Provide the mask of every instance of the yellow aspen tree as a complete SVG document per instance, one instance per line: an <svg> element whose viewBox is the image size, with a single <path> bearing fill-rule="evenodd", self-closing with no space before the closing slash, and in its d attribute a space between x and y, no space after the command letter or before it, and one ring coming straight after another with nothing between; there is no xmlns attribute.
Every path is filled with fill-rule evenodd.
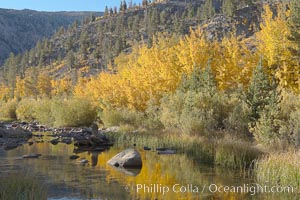
<svg viewBox="0 0 300 200"><path fill-rule="evenodd" d="M51 96L57 96L58 94L58 90L57 89L59 84L57 80L53 80L52 78L51 82L51 86L52 88L51 92Z"/></svg>
<svg viewBox="0 0 300 200"><path fill-rule="evenodd" d="M51 80L51 89L52 87L51 95L54 96L61 96L70 94L72 90L72 85L71 80L67 78L62 78L64 79L56 80Z"/></svg>
<svg viewBox="0 0 300 200"><path fill-rule="evenodd" d="M37 84L37 90L39 95L42 96L50 97L51 95L52 87L51 83L51 79L49 75L46 73L41 73L38 75Z"/></svg>
<svg viewBox="0 0 300 200"><path fill-rule="evenodd" d="M27 97L36 97L37 95L37 89L35 84L34 81L33 81L31 76L25 76L24 81L24 96Z"/></svg>
<svg viewBox="0 0 300 200"><path fill-rule="evenodd" d="M86 84L88 81L88 79L83 77L79 77L78 80L77 84L76 85L73 90L74 97L75 96L83 98L86 97L86 93L87 87L86 89Z"/></svg>
<svg viewBox="0 0 300 200"><path fill-rule="evenodd" d="M175 90L180 80L181 76L179 71L182 69L178 62L175 49L174 48L178 41L175 36L171 36L165 33L162 33L153 38L153 47L149 49L146 45L142 45L135 49L130 55L121 57L116 59L118 74L113 76L111 80L114 80L114 84L112 84L112 90L120 96L114 100L114 104L118 103L124 105L124 104L131 108L142 110L146 109L147 102L151 99L155 99L158 101L163 94L167 92L171 92Z"/></svg>
<svg viewBox="0 0 300 200"><path fill-rule="evenodd" d="M22 98L26 96L25 89L25 80L20 78L20 76L17 76L16 78L16 82L15 97L18 98Z"/></svg>
<svg viewBox="0 0 300 200"><path fill-rule="evenodd" d="M206 66L208 62L212 57L213 53L212 48L214 41L208 41L205 35L203 30L199 27L195 30L191 30L191 31L190 35L186 35L183 39L180 40L179 45L177 45L177 56L180 64L182 65L184 73L189 74L193 71L195 66L199 66L203 68L203 70Z"/></svg>
<svg viewBox="0 0 300 200"><path fill-rule="evenodd" d="M276 17L268 5L264 7L264 13L262 17L263 21L260 26L262 30L256 34L257 40L257 45L259 53L263 56L265 62L268 69L269 74L278 78L281 86L286 88L290 88L296 91L299 89L299 76L300 70L298 65L294 61L293 56L290 49L295 48L294 44L288 39L291 33L288 24L288 19L290 15L289 11L285 11L283 4L277 8Z"/></svg>
<svg viewBox="0 0 300 200"><path fill-rule="evenodd" d="M0 100L7 100L9 97L9 91L10 91L8 87L3 83L1 83L0 86Z"/></svg>
<svg viewBox="0 0 300 200"><path fill-rule="evenodd" d="M232 33L229 37L225 37L220 43L215 45L215 50L216 52L213 58L213 63L216 76L216 81L217 79L219 89L223 90L226 89L231 89L236 87L241 84L242 85L247 86L250 80L251 75L253 70L253 67L257 61L257 55L250 51L247 47L246 43L242 39L235 36Z"/></svg>
<svg viewBox="0 0 300 200"><path fill-rule="evenodd" d="M257 45L259 53L263 56L269 67L275 66L279 66L281 63L290 61L291 55L288 49L291 45L288 39L288 35L290 34L287 22L287 18L289 14L288 11L282 11L282 9L277 8L277 16L275 16L270 7L267 4L264 8L264 12L262 16L262 22L260 25L261 30L256 34L257 40Z"/></svg>
<svg viewBox="0 0 300 200"><path fill-rule="evenodd" d="M120 83L120 78L118 74L117 75L105 72L102 73L100 73L97 77L93 78L88 82L86 83L85 90L81 92L83 93L76 92L75 95L83 95L91 99L94 104L101 106L99 107L105 108L109 103L109 106L116 107L120 107L123 105L124 95L122 95L122 88L120 88L121 84Z"/></svg>

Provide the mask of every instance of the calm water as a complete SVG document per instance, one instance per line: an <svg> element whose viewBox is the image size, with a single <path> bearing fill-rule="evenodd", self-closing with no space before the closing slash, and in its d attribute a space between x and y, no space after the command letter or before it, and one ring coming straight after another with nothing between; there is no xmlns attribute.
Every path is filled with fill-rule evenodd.
<svg viewBox="0 0 300 200"><path fill-rule="evenodd" d="M255 181L250 178L243 178L238 171L228 170L221 168L199 164L183 154L173 155L157 155L156 152L150 151L139 150L143 159L143 166L141 170L120 171L106 164L107 161L116 154L124 149L115 146L104 152L84 152L77 154L81 157L76 160L70 160L69 156L73 154L74 146L63 144L53 145L45 139L45 143L36 143L31 146L27 145L22 146L10 151L5 151L0 148L0 176L8 172L22 171L26 171L36 175L47 185L49 192L48 199L61 199L65 200L74 199L108 199L112 200L141 199L164 199L168 200L185 199L226 199L230 200L239 199L274 199L274 196L258 195L250 195L250 192L246 193L226 192L214 192L217 186L248 186ZM38 159L17 159L18 157L30 153L39 153L43 155ZM88 164L81 164L77 162L82 159L90 160ZM282 199L293 199L293 197L282 197Z"/></svg>

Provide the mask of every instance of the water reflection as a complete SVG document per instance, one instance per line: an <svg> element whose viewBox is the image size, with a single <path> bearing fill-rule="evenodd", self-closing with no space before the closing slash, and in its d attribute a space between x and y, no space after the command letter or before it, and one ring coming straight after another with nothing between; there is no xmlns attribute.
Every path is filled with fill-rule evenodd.
<svg viewBox="0 0 300 200"><path fill-rule="evenodd" d="M111 166L113 169L122 173L125 175L135 177L139 174L140 174L141 170L142 169L134 169L126 168L126 169L121 167L117 167Z"/></svg>
<svg viewBox="0 0 300 200"><path fill-rule="evenodd" d="M227 170L223 168L217 168L210 166L198 164L184 154L180 155L157 155L155 152L140 150L143 161L143 167L139 170L117 169L106 164L109 159L124 149L115 146L105 151L76 151L80 158L76 160L72 160L68 157L74 153L74 146L62 144L52 145L47 142L30 145L24 145L16 149L9 151L0 150L0 174L12 171L27 170L37 175L48 185L49 195L49 199L110 199L114 200L139 199L168 199L173 200L180 199L226 199L230 200L239 199L273 199L271 197L260 195L252 195L243 193L229 193L221 192L211 193L208 189L209 184L215 184L219 186L238 186L242 184L252 184L254 180L246 177L242 177L238 171ZM19 160L18 157L32 153L39 153L43 155L38 159L25 159ZM78 163L79 159L87 159L88 163L85 166ZM169 191L164 193L158 188L169 187ZM287 199L291 197L282 197L282 199ZM172 190L175 184L175 191ZM275 199L279 199L278 195Z"/></svg>

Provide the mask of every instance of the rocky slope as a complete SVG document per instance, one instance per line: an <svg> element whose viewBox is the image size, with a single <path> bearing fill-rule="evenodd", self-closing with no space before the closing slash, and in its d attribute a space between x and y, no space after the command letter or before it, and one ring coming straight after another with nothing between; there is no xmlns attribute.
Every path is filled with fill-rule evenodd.
<svg viewBox="0 0 300 200"><path fill-rule="evenodd" d="M52 36L55 31L59 29L59 27L63 26L65 27L71 24L76 20L82 20L83 18L91 16L92 14L99 15L102 13L78 12L40 12L29 10L22 10L0 9L0 66L11 52L15 54L23 52L30 49L35 46L36 42L44 37L48 37Z"/></svg>

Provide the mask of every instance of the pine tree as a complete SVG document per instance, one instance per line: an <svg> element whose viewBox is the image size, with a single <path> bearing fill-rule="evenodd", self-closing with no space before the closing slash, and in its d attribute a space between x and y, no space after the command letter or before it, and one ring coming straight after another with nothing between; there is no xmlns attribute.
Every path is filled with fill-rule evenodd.
<svg viewBox="0 0 300 200"><path fill-rule="evenodd" d="M148 29L148 35L150 35L150 36L156 33L158 29L158 26L160 22L159 20L160 20L158 11L155 9L150 12L149 10L149 14L148 18L149 22Z"/></svg>
<svg viewBox="0 0 300 200"><path fill-rule="evenodd" d="M255 124L255 128L250 131L254 134L256 140L261 143L265 144L269 144L280 138L280 131L279 133L281 121L280 118L280 109L281 95L280 91L277 86L278 85L275 79L274 78L270 84L270 89L268 93L268 97L265 97L265 101L266 103L264 106L263 110L259 113L260 117Z"/></svg>
<svg viewBox="0 0 300 200"><path fill-rule="evenodd" d="M127 9L127 4L125 0L123 0L123 11L126 11Z"/></svg>
<svg viewBox="0 0 300 200"><path fill-rule="evenodd" d="M198 92L203 92L212 96L217 92L217 85L216 81L215 76L212 71L210 63L209 63L205 69L203 70L199 67L195 67L194 70L190 76L188 77L185 75L183 76L181 85L179 87L181 91L185 92L189 91Z"/></svg>
<svg viewBox="0 0 300 200"><path fill-rule="evenodd" d="M71 51L72 50L74 46L74 42L73 37L68 37L65 43L65 48L67 52Z"/></svg>
<svg viewBox="0 0 300 200"><path fill-rule="evenodd" d="M183 17L178 17L176 13L175 15L172 16L172 22L174 25L174 32L178 34L181 34L185 32L184 25L184 19L181 18Z"/></svg>
<svg viewBox="0 0 300 200"><path fill-rule="evenodd" d="M113 15L117 15L118 11L117 10L117 6L114 6Z"/></svg>
<svg viewBox="0 0 300 200"><path fill-rule="evenodd" d="M36 51L34 48L30 50L29 53L29 65L34 65L35 63L35 53L36 55L35 51Z"/></svg>
<svg viewBox="0 0 300 200"><path fill-rule="evenodd" d="M37 88L36 85L37 87L38 77L38 72L36 67L33 67L31 70L30 76L26 77L27 81L25 81L25 85L26 95L29 94L31 96L36 98L38 94Z"/></svg>
<svg viewBox="0 0 300 200"><path fill-rule="evenodd" d="M115 42L115 51L117 56L124 48L123 43L124 45L122 38L120 37L118 37Z"/></svg>
<svg viewBox="0 0 300 200"><path fill-rule="evenodd" d="M274 78L271 82L268 76L267 75L264 71L262 65L262 61L260 61L260 62L256 69L254 70L246 96L246 101L249 106L251 110L251 118L253 122L257 121L260 117L261 114L266 107L267 106L274 106L277 101L278 104L280 100L277 88L277 82Z"/></svg>
<svg viewBox="0 0 300 200"><path fill-rule="evenodd" d="M78 72L77 68L75 68L71 70L71 78L72 86L75 86L77 84L78 78Z"/></svg>
<svg viewBox="0 0 300 200"><path fill-rule="evenodd" d="M25 74L26 68L28 68L29 60L29 52L27 51L26 50L22 57L20 65L20 77L23 78L24 78Z"/></svg>
<svg viewBox="0 0 300 200"><path fill-rule="evenodd" d="M119 10L120 12L123 11L123 1L120 2Z"/></svg>
<svg viewBox="0 0 300 200"><path fill-rule="evenodd" d="M201 20L205 20L209 19L215 15L216 11L213 5L213 1L211 0L207 0L201 7Z"/></svg>
<svg viewBox="0 0 300 200"><path fill-rule="evenodd" d="M70 70L75 67L75 57L73 51L72 50L68 52L66 56L66 63Z"/></svg>
<svg viewBox="0 0 300 200"><path fill-rule="evenodd" d="M247 103L251 109L251 117L252 121L255 121L259 119L261 111L262 111L267 103L267 97L269 96L270 86L270 85L267 74L263 71L263 69L261 61L260 62L256 69L254 70L247 93Z"/></svg>
<svg viewBox="0 0 300 200"><path fill-rule="evenodd" d="M112 8L110 8L109 11L109 16L113 16L114 14L114 12ZM116 13L116 12L115 11L115 13Z"/></svg>
<svg viewBox="0 0 300 200"><path fill-rule="evenodd" d="M78 29L78 24L79 24L78 20L75 20L73 24L72 23L72 28L74 31Z"/></svg>
<svg viewBox="0 0 300 200"><path fill-rule="evenodd" d="M108 6L105 6L104 16L106 17L109 16L109 11Z"/></svg>
<svg viewBox="0 0 300 200"><path fill-rule="evenodd" d="M293 49L291 49L293 54L297 60L298 62L298 67L300 64L300 1L298 0L292 0L292 1L290 4L290 8L291 12L290 16L289 25L291 31L291 35L289 38L289 40L296 44L297 47Z"/></svg>
<svg viewBox="0 0 300 200"><path fill-rule="evenodd" d="M133 23L133 31L134 37L136 40L140 40L139 39L138 35L139 37L140 23L140 19L139 15L135 15L137 16L134 16Z"/></svg>
<svg viewBox="0 0 300 200"><path fill-rule="evenodd" d="M89 41L88 34L86 30L84 30L83 32L82 30L79 41L80 45L80 51L81 55L84 60L87 59L87 53L89 45Z"/></svg>
<svg viewBox="0 0 300 200"><path fill-rule="evenodd" d="M236 9L236 5L234 1L232 0L223 0L222 5L222 13L226 15L226 16L230 18L233 17L234 13Z"/></svg>
<svg viewBox="0 0 300 200"><path fill-rule="evenodd" d="M190 19L194 17L195 15L195 10L192 3L189 3L187 7L188 16Z"/></svg>
<svg viewBox="0 0 300 200"><path fill-rule="evenodd" d="M55 36L59 37L65 34L65 28L63 26L59 28L59 29L55 34Z"/></svg>
<svg viewBox="0 0 300 200"><path fill-rule="evenodd" d="M99 47L98 45L93 53L93 56L96 61L96 64L97 68L100 68L101 64L102 57L102 53L101 49L102 51L100 44Z"/></svg>
<svg viewBox="0 0 300 200"><path fill-rule="evenodd" d="M166 25L167 19L167 13L164 9L160 14L160 19L161 25Z"/></svg>
<svg viewBox="0 0 300 200"><path fill-rule="evenodd" d="M6 78L8 85L10 89L10 98L13 99L14 97L14 91L16 84L17 67L16 64L15 56L12 52L9 57L4 64L5 71L7 72Z"/></svg>

